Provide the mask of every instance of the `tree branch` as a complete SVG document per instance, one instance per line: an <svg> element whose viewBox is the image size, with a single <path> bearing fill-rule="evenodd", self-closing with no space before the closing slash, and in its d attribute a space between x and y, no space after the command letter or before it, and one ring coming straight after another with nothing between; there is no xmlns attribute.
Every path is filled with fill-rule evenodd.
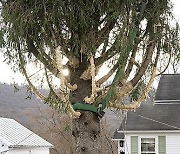
<svg viewBox="0 0 180 154"><path fill-rule="evenodd" d="M113 52L115 48L113 47L115 46L112 47L105 52L101 57L96 58L95 63L96 66L98 66L102 64L107 61L113 57L117 54L117 52Z"/></svg>
<svg viewBox="0 0 180 154"><path fill-rule="evenodd" d="M112 76L112 75L118 67L118 63L116 63L110 71L104 76L97 81L97 85L100 85L104 83L108 78Z"/></svg>
<svg viewBox="0 0 180 154"><path fill-rule="evenodd" d="M109 107L115 108L118 109L129 109L127 110L137 109L141 104L147 97L148 93L149 93L150 89L155 77L156 77L157 70L155 66L152 71L151 77L145 89L144 90L143 94L141 95L137 101L132 104L119 104L109 103Z"/></svg>
<svg viewBox="0 0 180 154"><path fill-rule="evenodd" d="M69 83L68 84L67 77L64 77L66 76L62 73L63 69L62 62L62 57L59 45L55 50L56 60L56 64L58 69L60 73L60 77L62 89L63 90L66 88L64 87L68 87L70 90L74 90L73 91L77 89L77 85L76 84L72 85Z"/></svg>
<svg viewBox="0 0 180 154"><path fill-rule="evenodd" d="M128 65L125 72L126 76L127 77L128 77L132 70L133 66L133 62L131 61L129 61ZM135 45L132 51L131 58L135 59L136 53L137 53L138 43L137 44L135 40Z"/></svg>
<svg viewBox="0 0 180 154"><path fill-rule="evenodd" d="M171 61L172 55L170 53L169 56L170 54L167 65L166 66L163 71L162 71L158 74L156 75L158 76L164 73L167 69Z"/></svg>
<svg viewBox="0 0 180 154"><path fill-rule="evenodd" d="M105 26L98 32L96 36L97 36L97 40L95 44L95 48L97 48L103 43L104 39L106 39L108 36L110 32L113 28L116 22L116 20L111 21L107 22Z"/></svg>
<svg viewBox="0 0 180 154"><path fill-rule="evenodd" d="M154 41L150 41L149 45L147 47L146 52L146 56L142 64L141 65L140 69L138 71L134 77L131 81L133 85L133 87L136 85L143 75L152 59L152 57L154 50L155 46L155 42Z"/></svg>
<svg viewBox="0 0 180 154"><path fill-rule="evenodd" d="M45 101L47 97L46 97L37 90L37 88L35 88L35 87L30 80L28 76L25 68L24 67L24 63L21 52L19 51L21 50L18 50L19 60L20 58L21 68L23 73L29 85L32 90L41 100Z"/></svg>
<svg viewBox="0 0 180 154"><path fill-rule="evenodd" d="M45 72L46 80L48 84L50 90L49 95L51 94L52 95L53 94L57 100L63 101L61 99L56 93L51 85L51 84L49 80L48 74L47 73L47 69L45 67Z"/></svg>
<svg viewBox="0 0 180 154"><path fill-rule="evenodd" d="M97 96L97 90L95 76L96 75L95 72L95 67L93 54L92 56L91 54L90 61L91 67L90 65L91 69L91 78L92 84L91 82L92 89L92 93L90 97L86 96L84 99L86 103L92 104L95 100L95 99Z"/></svg>
<svg viewBox="0 0 180 154"><path fill-rule="evenodd" d="M47 55L44 57L45 52L41 53L40 53L33 43L33 41L29 38L27 38L27 45L29 50L28 52L32 53L36 58L44 64L46 68L48 68L49 71L57 77L61 76L60 75L58 70L54 64L51 58Z"/></svg>

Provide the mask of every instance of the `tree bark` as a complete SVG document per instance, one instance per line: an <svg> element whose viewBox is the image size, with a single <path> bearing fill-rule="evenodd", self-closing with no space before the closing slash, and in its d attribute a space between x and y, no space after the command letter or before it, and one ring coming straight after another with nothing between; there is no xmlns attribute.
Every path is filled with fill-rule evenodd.
<svg viewBox="0 0 180 154"><path fill-rule="evenodd" d="M72 134L75 138L76 150L76 154L100 154L101 149L100 142L100 119L99 119L97 114L89 111L79 111L81 112L81 116L79 118L75 119L73 119L72 124ZM74 82L78 86L77 90L73 91L71 94L70 100L72 104L80 102L83 103L84 99L86 96L90 96L91 94L92 87L91 86L91 80L86 80L80 79L81 74L85 71L88 66L88 62L85 60L81 62L79 67L74 71L72 69L71 78L71 83L74 84Z"/></svg>
<svg viewBox="0 0 180 154"><path fill-rule="evenodd" d="M97 115L97 114L87 111L83 111L81 116L78 119L74 119L73 122L73 128L72 132L74 137L75 137L76 147L76 154L100 154L101 149L100 142L100 120Z"/></svg>

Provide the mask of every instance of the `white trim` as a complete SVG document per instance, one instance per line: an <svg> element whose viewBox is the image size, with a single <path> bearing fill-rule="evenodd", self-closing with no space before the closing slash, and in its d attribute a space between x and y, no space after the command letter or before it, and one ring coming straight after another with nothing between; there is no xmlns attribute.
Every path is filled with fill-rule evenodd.
<svg viewBox="0 0 180 154"><path fill-rule="evenodd" d="M167 103L169 102L165 103L162 103L156 102L155 105L180 105L180 101L179 103Z"/></svg>
<svg viewBox="0 0 180 154"><path fill-rule="evenodd" d="M113 141L122 141L120 140L125 141L125 139L124 139L110 139Z"/></svg>
<svg viewBox="0 0 180 154"><path fill-rule="evenodd" d="M138 130L140 131L116 131L119 133L180 133L180 130L150 130L144 131Z"/></svg>
<svg viewBox="0 0 180 154"><path fill-rule="evenodd" d="M119 141L121 139L111 139L111 141Z"/></svg>
<svg viewBox="0 0 180 154"><path fill-rule="evenodd" d="M179 102L179 103L175 103L177 104L180 104L180 103L180 100L154 100L154 102L160 104L160 103L164 104L166 104L162 102ZM169 104L171 104L169 103L167 103ZM172 104L174 103L171 103Z"/></svg>
<svg viewBox="0 0 180 154"><path fill-rule="evenodd" d="M155 153L157 154L158 152L158 136L156 135L151 136L147 135L141 136L143 135L139 135L138 138L138 144L139 142L138 146L138 150L140 154L141 154L141 139L144 138L154 138L155 140Z"/></svg>

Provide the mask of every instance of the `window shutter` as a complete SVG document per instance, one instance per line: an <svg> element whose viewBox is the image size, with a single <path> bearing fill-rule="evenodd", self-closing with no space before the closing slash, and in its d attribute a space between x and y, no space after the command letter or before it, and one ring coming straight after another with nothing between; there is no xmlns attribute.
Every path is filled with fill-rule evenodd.
<svg viewBox="0 0 180 154"><path fill-rule="evenodd" d="M166 154L166 137L164 136L158 136L158 154Z"/></svg>
<svg viewBox="0 0 180 154"><path fill-rule="evenodd" d="M138 154L138 136L131 136L131 154Z"/></svg>

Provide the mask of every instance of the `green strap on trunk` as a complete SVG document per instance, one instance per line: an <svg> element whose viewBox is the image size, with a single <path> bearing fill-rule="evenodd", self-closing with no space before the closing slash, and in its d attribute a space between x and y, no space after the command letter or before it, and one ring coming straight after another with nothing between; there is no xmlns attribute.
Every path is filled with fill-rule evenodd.
<svg viewBox="0 0 180 154"><path fill-rule="evenodd" d="M100 103L98 107L90 104L80 103L76 103L74 104L73 105L73 109L76 110L90 111L94 113L98 114L98 115L101 119L105 113L103 110L101 110L102 103L101 105Z"/></svg>
<svg viewBox="0 0 180 154"><path fill-rule="evenodd" d="M98 108L96 106L89 104L80 103L76 103L74 104L73 105L73 109L76 110L80 110L89 111L97 113L98 111L97 112Z"/></svg>

